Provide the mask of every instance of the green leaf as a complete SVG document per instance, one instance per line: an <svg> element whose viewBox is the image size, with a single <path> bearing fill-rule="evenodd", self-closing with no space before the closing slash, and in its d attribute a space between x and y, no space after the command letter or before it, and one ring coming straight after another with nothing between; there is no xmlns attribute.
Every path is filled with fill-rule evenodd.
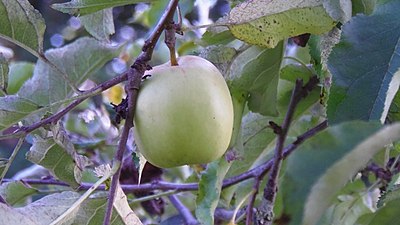
<svg viewBox="0 0 400 225"><path fill-rule="evenodd" d="M361 218L357 221L357 224L368 225L392 225L397 224L399 219L398 214L399 216L399 212L400 198L395 200L388 203L383 207L381 208L376 212L372 214L369 214Z"/></svg>
<svg viewBox="0 0 400 225"><path fill-rule="evenodd" d="M301 0L287 1L289 0L279 0L275 1L265 0L247 1L234 7L229 14L229 28L235 37L248 43L271 48L275 47L280 41L288 37L296 36L304 33L319 34L329 31L336 23L327 13L323 7L320 1L316 0L305 1Z"/></svg>
<svg viewBox="0 0 400 225"><path fill-rule="evenodd" d="M31 114L31 112L36 110L40 108L39 106L27 99L23 98L13 95L9 95L4 97L0 97L0 131L18 122L22 119Z"/></svg>
<svg viewBox="0 0 400 225"><path fill-rule="evenodd" d="M99 42L92 38L83 37L72 43L61 48L48 50L45 54L46 58L56 67L51 66L47 63L41 60L40 59L35 67L33 77L24 84L20 89L18 93L19 96L29 99L39 105L44 106L69 98L73 91L61 74L67 75L70 81L77 86L87 79L91 75L102 67L107 62L119 54L120 49L112 47L107 44ZM56 109L51 110L56 112Z"/></svg>
<svg viewBox="0 0 400 225"><path fill-rule="evenodd" d="M323 3L324 8L325 8L328 13L334 20L339 21L342 23L345 23L349 21L352 16L352 1L350 0L324 0Z"/></svg>
<svg viewBox="0 0 400 225"><path fill-rule="evenodd" d="M352 6L353 16L357 15L358 13L362 13L368 15L370 15L373 11L375 7L377 0L352 0Z"/></svg>
<svg viewBox="0 0 400 225"><path fill-rule="evenodd" d="M2 96L6 92L8 85L8 80L9 66L7 61L5 57L0 53L0 96Z"/></svg>
<svg viewBox="0 0 400 225"><path fill-rule="evenodd" d="M222 45L217 45L219 46L210 46L205 48L200 52L199 56L206 59L214 64L222 74L225 78L229 75L230 71L230 66L232 61L237 54L238 54L235 48L230 47Z"/></svg>
<svg viewBox="0 0 400 225"><path fill-rule="evenodd" d="M28 197L38 193L38 190L35 189L31 187L26 186L25 184L19 181L17 181L13 182L3 183L0 187L0 195L5 199L8 204L12 206L19 205L26 203Z"/></svg>
<svg viewBox="0 0 400 225"><path fill-rule="evenodd" d="M290 224L299 224L301 223L311 225L316 224L333 199L336 194L359 170L363 168L372 157L386 145L396 140L400 139L400 124L391 125L381 128L380 124L376 122L372 123L357 121L353 121L334 126L316 135L307 141L295 152L289 158L287 164L288 165L283 183L281 185L284 197L285 213L291 216L292 219Z"/></svg>
<svg viewBox="0 0 400 225"><path fill-rule="evenodd" d="M223 156L221 159L208 164L206 171L202 173L199 185L198 195L196 201L197 205L196 210L196 216L200 223L206 225L214 225L214 212L217 206L220 197L222 184L224 178L231 164L226 161Z"/></svg>
<svg viewBox="0 0 400 225"><path fill-rule="evenodd" d="M234 36L232 34L229 30L225 30L218 32L207 30L203 35L199 44L203 46L214 45L220 44L221 45L225 45L234 40Z"/></svg>
<svg viewBox="0 0 400 225"><path fill-rule="evenodd" d="M309 69L301 65L297 64L289 64L281 69L280 74L281 79L283 79L289 81L294 82L298 79L302 79L304 83L308 82L308 81L313 75L312 71Z"/></svg>
<svg viewBox="0 0 400 225"><path fill-rule="evenodd" d="M393 100L389 110L388 117L388 121L392 122L396 121L400 121L400 92L398 91Z"/></svg>
<svg viewBox="0 0 400 225"><path fill-rule="evenodd" d="M101 196L100 194L94 195L93 195L82 203L80 207L75 220L72 224L73 225L93 225L102 224L104 219L106 204L107 206L107 199L105 195ZM118 214L114 208L111 220L111 225L122 225L124 224Z"/></svg>
<svg viewBox="0 0 400 225"><path fill-rule="evenodd" d="M27 159L34 163L42 166L49 170L56 178L69 184L73 187L79 186L82 174L82 171L86 165L86 161L84 157L77 154L74 149L73 146L68 137L63 129L56 126L53 131L54 137L45 139L37 138L34 142L32 146L27 154Z"/></svg>
<svg viewBox="0 0 400 225"><path fill-rule="evenodd" d="M28 215L26 215L22 212L18 211L15 209L6 205L7 204L0 204L0 215L2 215L0 218L0 224L14 225L18 225L22 224L27 225L42 225L39 221L35 221L34 218L33 218Z"/></svg>
<svg viewBox="0 0 400 225"><path fill-rule="evenodd" d="M17 211L25 215L37 223L42 225L46 225L50 224L53 220L63 213L79 198L80 194L76 192L69 191L65 192L48 195L24 207L20 208L16 208L16 212ZM72 214L75 215L70 217L65 220L63 224L70 224L75 218L73 217L77 214L78 209L75 209Z"/></svg>
<svg viewBox="0 0 400 225"><path fill-rule="evenodd" d="M392 101L399 87L400 81L400 45L398 44L400 39L400 29L393 29L400 26L400 20L398 20L398 13L400 10L400 1L392 1L386 4L377 6L376 10L371 16L359 15L353 18L349 23L344 25L342 31L342 37L340 43L335 46L328 60L328 67L333 77L333 84L329 98L327 112L330 124L333 124L349 120L380 120L382 123L385 119Z"/></svg>
<svg viewBox="0 0 400 225"><path fill-rule="evenodd" d="M235 77L230 83L230 86L234 89L249 92L248 106L251 111L259 113L263 115L268 115L277 116L277 92L279 77L279 73L284 52L284 45L282 41L280 44L273 49L265 49L254 59L248 62L243 68L239 77Z"/></svg>
<svg viewBox="0 0 400 225"><path fill-rule="evenodd" d="M371 213L371 209L367 207L366 202L371 201L370 197L370 193L366 194L362 193L357 193L352 195L343 195L338 197L340 202L330 207L325 214L322 220L319 224L322 225L352 225L356 224L356 222L361 216L366 214Z"/></svg>
<svg viewBox="0 0 400 225"><path fill-rule="evenodd" d="M39 12L35 9L30 4L28 0L2 0L0 3L0 37L4 38L20 46L36 56L43 52L43 38L46 26L44 20Z"/></svg>
<svg viewBox="0 0 400 225"><path fill-rule="evenodd" d="M16 62L10 64L10 69L8 79L9 77L7 92L9 94L14 94L18 92L18 91L25 82L27 80L33 75L33 71L35 66L33 63L27 62Z"/></svg>
<svg viewBox="0 0 400 225"><path fill-rule="evenodd" d="M141 2L149 2L153 0L120 0L116 1L102 0L73 0L69 2L53 4L51 6L53 9L76 16L80 16L96 12L105 9L114 7L121 6L138 3Z"/></svg>
<svg viewBox="0 0 400 225"><path fill-rule="evenodd" d="M109 41L110 34L111 35L115 33L112 10L110 7L109 9L105 9L91 14L79 17L80 20L82 24L85 28L92 36L101 41Z"/></svg>

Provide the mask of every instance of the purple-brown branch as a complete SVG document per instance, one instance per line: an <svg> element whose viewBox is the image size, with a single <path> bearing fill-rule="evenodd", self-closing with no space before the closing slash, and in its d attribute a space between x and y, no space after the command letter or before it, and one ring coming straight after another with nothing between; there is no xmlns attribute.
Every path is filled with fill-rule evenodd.
<svg viewBox="0 0 400 225"><path fill-rule="evenodd" d="M173 16L178 5L179 0L171 0L166 8L162 17L148 39L145 42L145 44L142 49L142 52L128 71L128 82L126 88L128 102L128 106L125 123L117 151L114 158L114 164L116 163L118 167L117 172L113 175L110 188L105 217L104 218L103 225L109 225L112 214L115 195L121 171L121 166L124 152L125 152L127 142L130 130L133 125L134 114L136 106L136 102L141 80L144 73L149 67L147 63L151 60L154 48L161 34L173 18Z"/></svg>
<svg viewBox="0 0 400 225"><path fill-rule="evenodd" d="M199 223L196 219L192 214L190 210L182 203L176 195L170 195L169 198L171 202L174 206L179 212L184 219L187 225L198 225Z"/></svg>
<svg viewBox="0 0 400 225"><path fill-rule="evenodd" d="M187 183L179 184L159 181L151 183L136 185L121 185L123 190L129 192L135 191L158 190L174 190L183 191L198 190L198 183ZM251 178L256 178L266 174L272 166L273 161L272 159L257 167L238 175L224 180L222 187L225 188ZM310 129L301 135L297 137L295 141L284 148L283 158L285 158L291 154L295 150L305 141L328 127L328 122L325 120L316 126ZM40 185L50 185L65 186L69 186L67 183L60 181L53 180L23 179L22 182L26 182L27 184ZM89 183L82 183L80 186L80 190L86 190L94 184ZM4 182L12 182L12 179L4 179ZM104 190L104 186L100 185L99 190Z"/></svg>
<svg viewBox="0 0 400 225"><path fill-rule="evenodd" d="M72 102L60 111L46 118L28 126L23 126L18 129L11 135L0 136L0 140L4 139L8 139L9 137L17 138L25 136L31 132L39 128L52 123L56 123L59 120L66 114L82 102L88 98L98 93L99 94L108 89L122 82L127 80L127 75L129 74L125 73L121 75L116 77L115 77L96 86L88 90L82 92L80 97Z"/></svg>
<svg viewBox="0 0 400 225"><path fill-rule="evenodd" d="M301 79L296 80L295 86L293 90L288 108L282 126L270 122L273 126L274 131L277 135L277 140L275 148L275 153L273 159L273 163L267 184L264 190L263 199L262 203L258 211L257 220L257 224L272 224L273 218L273 210L275 202L278 189L278 182L279 174L284 157L284 145L290 125L294 116L295 111L298 104L302 98L306 97L309 93L319 82L318 78L315 76L310 79L308 83L303 87L303 83Z"/></svg>
<svg viewBox="0 0 400 225"><path fill-rule="evenodd" d="M121 184L121 187L125 192L130 193L137 191L171 190L183 191L187 191L198 190L198 183L181 183L183 184L161 181L155 181L157 182L148 183L137 185L131 185ZM226 188L246 180L253 178L257 178L266 174L270 169L273 163L272 159L257 167L236 176L229 178L225 179L223 182L222 188ZM295 150L305 141L328 127L327 121L323 121L323 122L299 136L297 138L294 142L285 147L283 155L284 159L291 154ZM46 180L34 179L24 179L20 181L32 185L47 185L66 186L70 186L64 182L51 179ZM79 190L86 190L90 188L94 184L90 183L83 183L79 185ZM105 190L105 185L100 185L98 190ZM4 179L4 182L11 182L15 180L9 179Z"/></svg>

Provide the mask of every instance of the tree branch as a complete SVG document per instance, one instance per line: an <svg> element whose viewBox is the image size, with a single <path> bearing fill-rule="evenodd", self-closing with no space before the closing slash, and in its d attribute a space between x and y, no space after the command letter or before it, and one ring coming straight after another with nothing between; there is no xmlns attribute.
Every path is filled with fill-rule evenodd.
<svg viewBox="0 0 400 225"><path fill-rule="evenodd" d="M303 83L301 79L296 80L295 86L293 90L287 113L286 114L281 128L271 121L270 124L274 124L273 128L278 137L275 149L275 154L273 160L273 164L271 169L269 178L266 186L264 190L263 200L260 207L258 211L257 220L257 224L272 224L273 218L273 210L278 189L278 182L279 174L284 156L284 145L290 125L292 121L296 108L301 99L308 95L308 94L319 82L318 78L315 76L310 79L308 83L303 87Z"/></svg>
<svg viewBox="0 0 400 225"><path fill-rule="evenodd" d="M82 102L88 98L93 96L99 94L115 85L127 80L127 75L129 74L125 73L121 75L113 78L100 84L93 88L86 91L82 92L83 93L75 98L78 98L60 111L50 116L31 125L27 126L23 126L16 130L13 134L9 135L0 136L0 140L4 139L13 138L19 138L25 136L31 132L39 128L49 124L57 122L59 120L66 114Z"/></svg>
<svg viewBox="0 0 400 225"><path fill-rule="evenodd" d="M136 106L136 102L141 80L145 70L149 68L147 62L150 61L156 44L161 34L167 25L173 18L179 0L171 0L169 3L157 25L149 37L145 42L145 44L142 49L142 52L128 71L128 83L126 88L128 103L127 115L118 148L114 158L113 166L118 166L117 172L113 175L110 188L105 217L104 218L103 225L109 225L113 209L113 205L116 191L121 171L121 164L126 147L126 145L130 130L133 125L134 113Z"/></svg>
<svg viewBox="0 0 400 225"><path fill-rule="evenodd" d="M170 195L169 198L171 202L179 212L185 220L186 223L184 224L191 225L198 225L199 223L195 218L190 211L179 199L176 195Z"/></svg>
<svg viewBox="0 0 400 225"><path fill-rule="evenodd" d="M253 192L250 197L248 207L247 205L246 220L246 225L252 225L253 223L253 219L254 203L256 199L257 193L258 195L258 191L261 181L261 179L255 179L255 181L253 187Z"/></svg>
<svg viewBox="0 0 400 225"><path fill-rule="evenodd" d="M179 184L170 182L159 181L155 182L136 185L129 185L121 184L121 188L126 192L131 193L137 191L166 190L187 191L198 190L198 183L185 183ZM264 175L269 171L273 163L272 159L259 166L234 177L228 178L223 181L222 188L226 188L246 180L253 178L257 178ZM295 150L305 141L328 127L327 121L323 121L323 122L299 136L297 138L294 142L285 147L283 155L284 159L291 154ZM44 185L69 186L68 184L64 182L51 179L46 180L36 179L22 179L21 182L26 183L32 185ZM85 190L90 188L94 184L90 183L82 183L79 188L79 190ZM3 182L11 182L16 181L11 179L4 179ZM105 190L105 185L100 185L98 190Z"/></svg>

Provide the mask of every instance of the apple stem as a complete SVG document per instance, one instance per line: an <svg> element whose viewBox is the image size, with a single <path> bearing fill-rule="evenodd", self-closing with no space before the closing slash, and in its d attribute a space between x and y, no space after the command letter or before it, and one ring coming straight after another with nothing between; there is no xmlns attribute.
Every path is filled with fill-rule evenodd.
<svg viewBox="0 0 400 225"><path fill-rule="evenodd" d="M179 65L177 61L176 53L175 48L176 38L175 36L176 28L175 24L176 25L172 19L170 22L166 24L165 33L165 43L169 49L170 53L170 58L171 66L175 66Z"/></svg>

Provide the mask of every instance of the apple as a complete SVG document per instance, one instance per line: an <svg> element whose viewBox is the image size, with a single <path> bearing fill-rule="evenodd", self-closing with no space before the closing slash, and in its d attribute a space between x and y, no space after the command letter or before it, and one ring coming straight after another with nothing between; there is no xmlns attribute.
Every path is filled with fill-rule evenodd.
<svg viewBox="0 0 400 225"><path fill-rule="evenodd" d="M143 81L138 95L134 123L134 137L140 153L152 164L162 168L167 168L185 165L209 163L221 157L227 149L231 138L233 123L233 107L230 92L222 75L212 63L198 56L185 56L177 58L178 66L172 66L168 63L157 66L145 73L147 79Z"/></svg>

